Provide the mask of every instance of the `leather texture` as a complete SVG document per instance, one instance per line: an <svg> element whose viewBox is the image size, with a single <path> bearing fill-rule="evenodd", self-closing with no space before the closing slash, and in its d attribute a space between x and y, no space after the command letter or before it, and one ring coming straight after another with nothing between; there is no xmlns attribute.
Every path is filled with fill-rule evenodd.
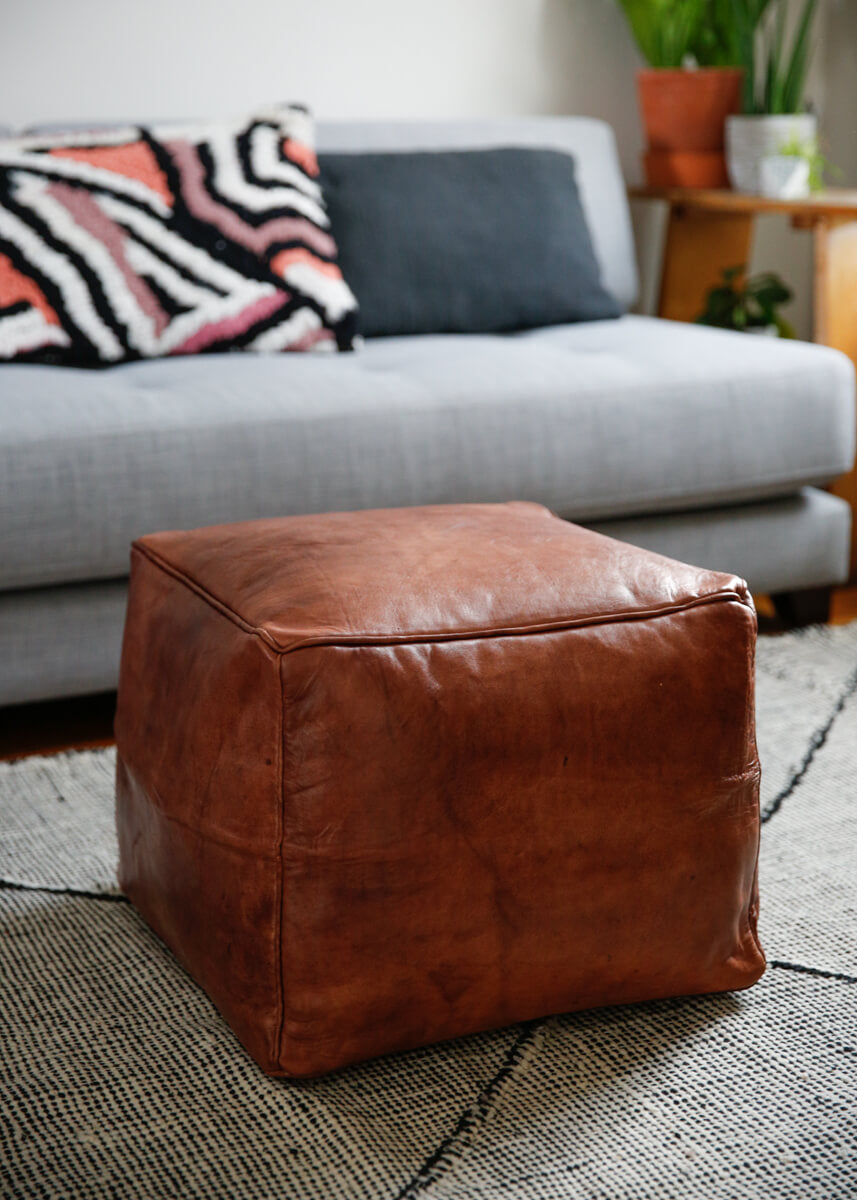
<svg viewBox="0 0 857 1200"><path fill-rule="evenodd" d="M366 1058L554 1012L750 986L765 968L756 932L759 768L754 737L753 672L756 618L746 586L737 578L689 567L568 524L536 504L516 503L388 510L287 518L149 536L135 544L119 687L117 797L121 884L141 913L209 994L254 1059L271 1075L318 1075Z"/></svg>

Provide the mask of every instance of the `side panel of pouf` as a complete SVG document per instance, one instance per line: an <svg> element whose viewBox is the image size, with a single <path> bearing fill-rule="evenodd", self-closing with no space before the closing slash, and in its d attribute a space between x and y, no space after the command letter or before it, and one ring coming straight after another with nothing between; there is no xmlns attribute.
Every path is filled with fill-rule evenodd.
<svg viewBox="0 0 857 1200"><path fill-rule="evenodd" d="M120 855L120 884L135 906L209 994L254 1058L275 1069L280 1016L279 918L281 885L281 698L278 658L263 642L135 550L123 649L117 711L117 821Z"/></svg>
<svg viewBox="0 0 857 1200"><path fill-rule="evenodd" d="M755 932L758 837L758 773L753 722L754 612L741 602L720 600L664 615L539 634L403 644L304 648L284 657L286 725L283 933L284 1016L281 1066L295 1074L315 1074L365 1057L542 1015L594 1006L749 986L765 969Z"/></svg>

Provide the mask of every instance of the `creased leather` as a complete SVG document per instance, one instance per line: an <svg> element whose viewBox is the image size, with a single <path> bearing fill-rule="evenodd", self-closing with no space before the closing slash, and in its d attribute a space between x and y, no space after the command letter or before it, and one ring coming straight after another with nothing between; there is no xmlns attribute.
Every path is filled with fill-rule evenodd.
<svg viewBox="0 0 857 1200"><path fill-rule="evenodd" d="M679 564L568 525L537 505L516 503L298 517L147 537L135 545L117 717L120 879L135 905L207 991L258 1064L271 1074L311 1076L377 1055L557 1011L750 986L765 968L757 936L758 774L753 713L755 614L743 581Z"/></svg>

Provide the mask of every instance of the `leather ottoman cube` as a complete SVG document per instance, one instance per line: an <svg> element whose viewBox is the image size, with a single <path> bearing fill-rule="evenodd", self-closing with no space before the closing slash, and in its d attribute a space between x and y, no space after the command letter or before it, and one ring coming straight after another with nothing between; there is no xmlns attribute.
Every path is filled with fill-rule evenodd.
<svg viewBox="0 0 857 1200"><path fill-rule="evenodd" d="M290 518L147 536L135 544L117 716L117 801L121 887L210 996L253 1058L272 1075L320 1074L364 1058L555 1012L749 986L765 968L756 933L759 770L754 739L753 670L756 618L741 580L685 566L570 525L534 504L406 509Z"/></svg>

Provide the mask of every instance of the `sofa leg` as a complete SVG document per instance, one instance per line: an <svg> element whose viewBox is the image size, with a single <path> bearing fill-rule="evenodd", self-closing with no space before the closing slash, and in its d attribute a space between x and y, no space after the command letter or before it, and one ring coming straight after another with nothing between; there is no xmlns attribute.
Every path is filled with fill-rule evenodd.
<svg viewBox="0 0 857 1200"><path fill-rule="evenodd" d="M813 624L828 623L830 616L830 610L832 591L831 587L819 587L776 594L771 596L777 615L784 624L793 627L801 627Z"/></svg>

